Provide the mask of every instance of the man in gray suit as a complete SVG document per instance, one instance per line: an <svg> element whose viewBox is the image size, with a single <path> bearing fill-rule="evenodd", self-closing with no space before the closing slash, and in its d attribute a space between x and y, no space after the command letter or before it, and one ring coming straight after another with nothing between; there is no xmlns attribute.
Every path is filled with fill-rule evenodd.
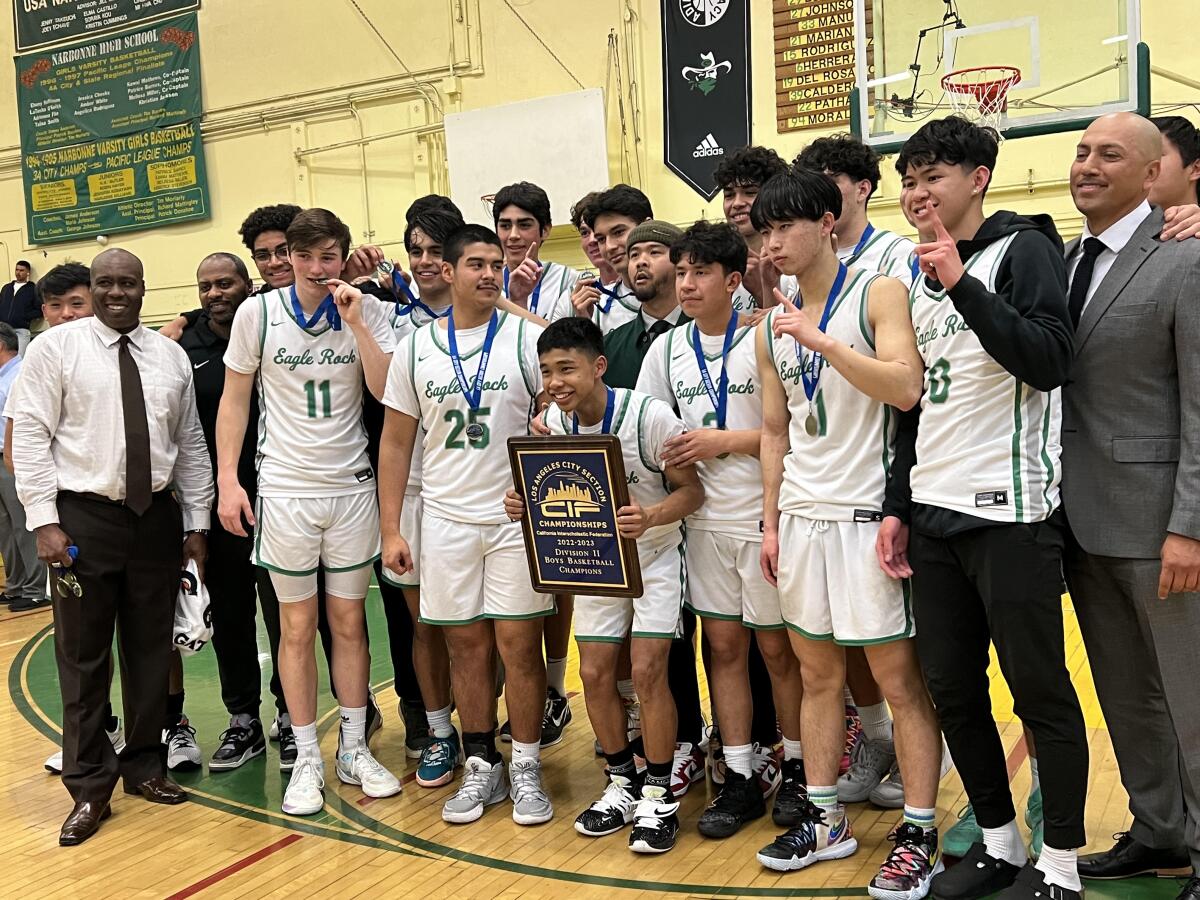
<svg viewBox="0 0 1200 900"><path fill-rule="evenodd" d="M1065 557L1066 574L1133 817L1133 825L1110 850L1079 858L1082 877L1121 878L1139 874L1187 874L1191 863L1200 868L1200 548L1200 240L1159 242L1164 212L1146 201L1160 166L1161 137L1151 121L1124 112L1096 119L1082 136L1071 172L1071 192L1086 222L1083 236L1066 247L1070 310L1076 325L1076 363L1063 392L1062 460L1064 505L1072 530ZM1190 878L1179 900L1200 900L1200 878Z"/></svg>

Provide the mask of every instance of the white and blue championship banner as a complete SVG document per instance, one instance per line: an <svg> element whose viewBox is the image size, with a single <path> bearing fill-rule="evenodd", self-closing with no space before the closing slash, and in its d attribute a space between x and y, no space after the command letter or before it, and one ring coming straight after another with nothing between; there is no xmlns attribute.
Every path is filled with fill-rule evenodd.
<svg viewBox="0 0 1200 900"><path fill-rule="evenodd" d="M712 174L726 155L751 143L751 98L749 0L661 0L663 59L665 164L695 191L709 201L718 193Z"/></svg>

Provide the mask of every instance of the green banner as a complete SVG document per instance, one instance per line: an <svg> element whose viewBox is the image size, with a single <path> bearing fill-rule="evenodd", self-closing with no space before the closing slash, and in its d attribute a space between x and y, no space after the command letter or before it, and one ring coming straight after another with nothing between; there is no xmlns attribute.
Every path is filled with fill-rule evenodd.
<svg viewBox="0 0 1200 900"><path fill-rule="evenodd" d="M96 34L119 29L127 29L151 19L199 7L199 0L13 0L17 52L24 52L71 39L89 38Z"/></svg>
<svg viewBox="0 0 1200 900"><path fill-rule="evenodd" d="M211 215L205 165L198 118L169 128L153 129L23 156L23 172L30 242L52 243L207 218Z"/></svg>
<svg viewBox="0 0 1200 900"><path fill-rule="evenodd" d="M122 34L17 58L17 93L22 152L28 154L85 141L101 139L196 118L201 114L200 59L196 13L192 13Z"/></svg>

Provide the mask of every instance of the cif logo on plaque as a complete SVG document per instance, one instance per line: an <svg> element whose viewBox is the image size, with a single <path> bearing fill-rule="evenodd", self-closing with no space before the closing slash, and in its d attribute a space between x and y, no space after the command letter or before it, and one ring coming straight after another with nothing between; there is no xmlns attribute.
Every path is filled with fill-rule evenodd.
<svg viewBox="0 0 1200 900"><path fill-rule="evenodd" d="M548 519L569 519L596 518L601 511L604 496L598 483L590 484L584 479L574 474L561 475L557 484L546 487L543 498L536 504L542 515ZM547 485L549 481L543 480L543 484ZM539 479L543 473L539 473Z"/></svg>

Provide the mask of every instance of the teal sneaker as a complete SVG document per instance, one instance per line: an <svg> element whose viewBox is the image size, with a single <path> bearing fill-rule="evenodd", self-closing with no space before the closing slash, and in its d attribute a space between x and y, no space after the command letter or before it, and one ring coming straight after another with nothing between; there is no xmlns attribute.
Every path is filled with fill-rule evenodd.
<svg viewBox="0 0 1200 900"><path fill-rule="evenodd" d="M1034 791L1029 796L1025 813L1025 821L1031 832L1030 855L1035 861L1039 858L1043 847L1044 831L1042 796L1039 788Z"/></svg>
<svg viewBox="0 0 1200 900"><path fill-rule="evenodd" d="M444 785L452 780L455 769L462 764L462 750L457 730L453 730L451 737L445 738L431 737L429 742L422 752L416 775L416 781L420 786L431 788Z"/></svg>
<svg viewBox="0 0 1200 900"><path fill-rule="evenodd" d="M972 806L968 804L958 813L958 822L944 833L942 840L942 850L944 854L961 859L966 856L972 845L983 841L983 833L976 820Z"/></svg>

